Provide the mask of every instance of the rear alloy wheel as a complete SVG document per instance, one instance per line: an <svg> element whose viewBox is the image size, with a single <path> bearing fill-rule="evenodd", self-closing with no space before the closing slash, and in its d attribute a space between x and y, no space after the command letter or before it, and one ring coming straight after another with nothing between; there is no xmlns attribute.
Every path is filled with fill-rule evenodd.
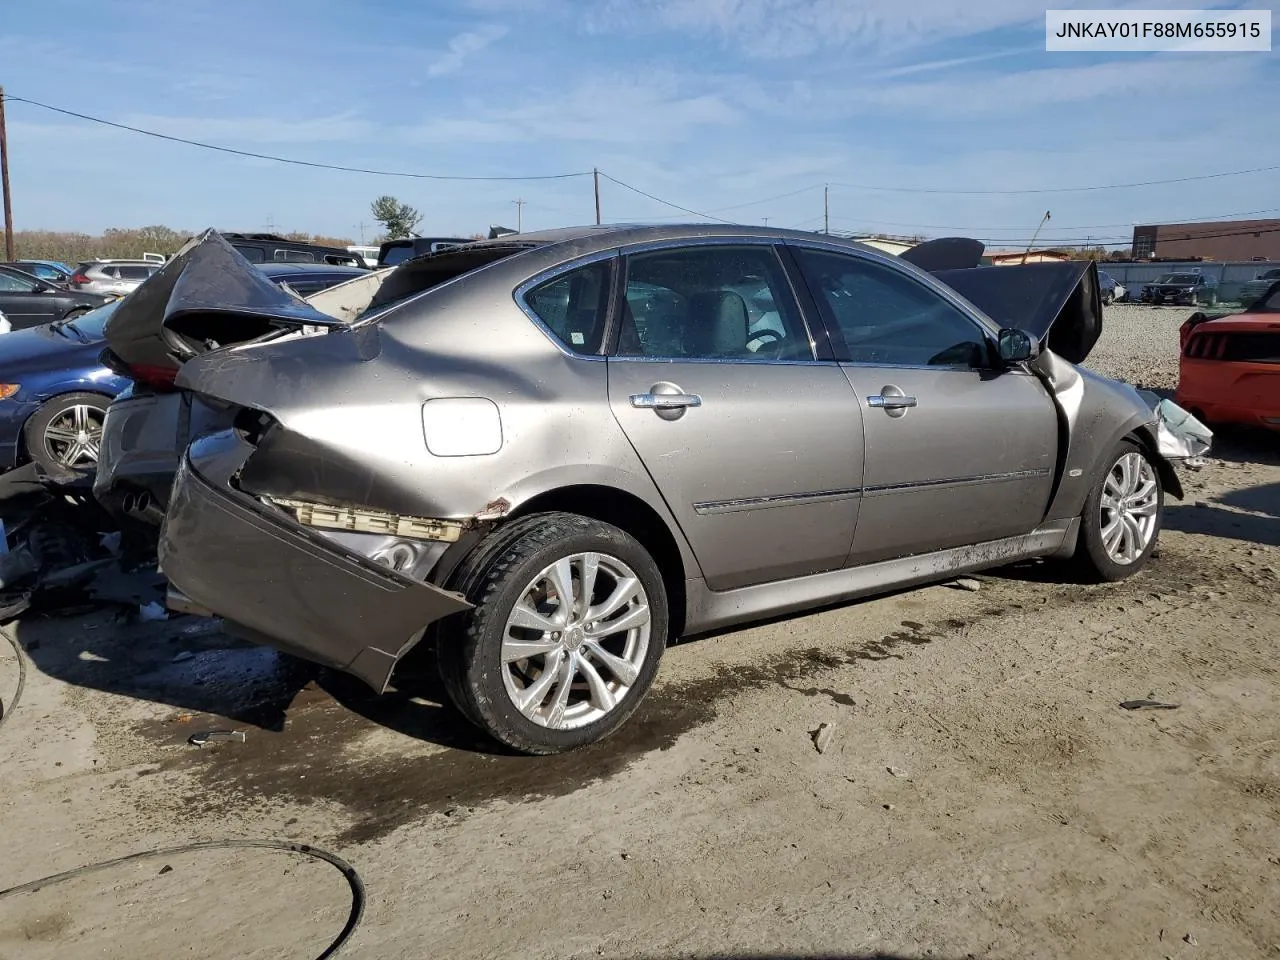
<svg viewBox="0 0 1280 960"><path fill-rule="evenodd" d="M1147 562L1156 546L1163 518L1163 489L1159 474L1148 454L1133 442L1123 440L1107 460L1109 466L1098 479L1086 502L1086 507L1081 519L1081 546L1076 555L1077 562L1090 579L1109 581L1121 580L1139 571Z"/></svg>
<svg viewBox="0 0 1280 960"><path fill-rule="evenodd" d="M48 472L55 473L69 471L89 474L95 470L99 458L104 419L109 398L95 393L73 393L53 398L40 408L28 421L24 429L26 447L29 457Z"/></svg>
<svg viewBox="0 0 1280 960"><path fill-rule="evenodd" d="M439 641L439 664L447 690L463 713L501 742L526 754L553 754L599 740L616 730L634 711L652 683L665 646L668 618L666 591L657 566L643 547L625 532L602 522L570 514L555 513L530 516L498 531L461 573L459 587L476 606L454 630L446 627Z"/></svg>

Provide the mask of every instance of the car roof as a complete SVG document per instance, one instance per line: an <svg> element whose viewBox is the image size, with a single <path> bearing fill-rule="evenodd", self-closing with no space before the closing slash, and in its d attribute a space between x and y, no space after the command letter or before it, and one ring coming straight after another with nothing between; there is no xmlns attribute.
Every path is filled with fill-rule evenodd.
<svg viewBox="0 0 1280 960"><path fill-rule="evenodd" d="M467 249L521 246L533 247L569 243L576 244L575 255L588 254L616 246L667 240L671 241L742 237L778 240L816 241L876 252L873 248L846 238L806 231L741 224L710 224L700 223L666 224L624 223L564 227L540 231L504 235L498 238L473 241L467 244ZM459 252L454 248L434 254L438 256Z"/></svg>

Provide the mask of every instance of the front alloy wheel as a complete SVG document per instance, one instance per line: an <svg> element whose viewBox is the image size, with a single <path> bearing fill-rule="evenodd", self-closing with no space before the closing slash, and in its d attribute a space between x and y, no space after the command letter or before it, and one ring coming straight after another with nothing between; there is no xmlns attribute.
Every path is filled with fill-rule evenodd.
<svg viewBox="0 0 1280 960"><path fill-rule="evenodd" d="M450 584L475 605L471 611L440 626L437 663L450 698L466 717L503 743L526 754L553 754L601 740L620 727L637 707L653 681L665 646L669 620L665 584L656 563L644 547L625 531L604 522L569 513L542 513L516 519L497 529L461 566Z"/></svg>
<svg viewBox="0 0 1280 960"><path fill-rule="evenodd" d="M1109 557L1117 564L1132 565L1146 550L1156 535L1160 492L1154 468L1140 452L1122 454L1105 478L1099 507L1102 541Z"/></svg>
<svg viewBox="0 0 1280 960"><path fill-rule="evenodd" d="M1081 573L1089 580L1118 581L1138 572L1148 561L1155 549L1163 519L1163 486L1151 454L1132 441L1126 440L1121 442L1104 462L1105 467L1095 481L1080 520L1080 532L1075 561Z"/></svg>

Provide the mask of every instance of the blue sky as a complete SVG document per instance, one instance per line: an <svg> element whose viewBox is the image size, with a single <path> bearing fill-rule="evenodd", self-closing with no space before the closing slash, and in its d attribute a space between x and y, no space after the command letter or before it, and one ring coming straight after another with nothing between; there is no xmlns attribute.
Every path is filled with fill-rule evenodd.
<svg viewBox="0 0 1280 960"><path fill-rule="evenodd" d="M1269 210L1280 216L1280 171L1122 190L985 196L864 190L867 185L951 191L1036 189L1153 180L1280 164L1280 53L1073 55L1044 52L1044 6L1017 0L430 0L283 0L192 4L158 0L46 0L7 8L0 38L0 79L8 93L168 134L325 163L428 173L504 176L600 170L659 197L721 218L819 229L823 182L830 182L832 228L926 235L965 233L1000 243L1026 239L1046 209L1053 211L1045 239L1127 238L1130 224ZM509 183L439 182L303 169L163 142L11 103L8 112L15 227L84 230L163 223L182 229L293 229L358 237L374 196L389 192L424 211L423 232L469 233L513 222L522 197L525 230L594 220L590 177ZM601 190L606 221L692 218L605 181Z"/></svg>

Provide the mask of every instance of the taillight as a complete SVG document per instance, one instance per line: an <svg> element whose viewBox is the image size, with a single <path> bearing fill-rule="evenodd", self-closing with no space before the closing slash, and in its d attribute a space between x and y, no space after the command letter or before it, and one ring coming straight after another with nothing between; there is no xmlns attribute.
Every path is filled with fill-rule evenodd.
<svg viewBox="0 0 1280 960"><path fill-rule="evenodd" d="M87 284L91 282L89 278L82 272L77 272L70 277L69 282L73 284Z"/></svg>
<svg viewBox="0 0 1280 960"><path fill-rule="evenodd" d="M143 364L128 364L108 348L102 351L98 358L100 363L119 376L131 379L137 384L147 387L156 392L171 392L177 389L175 383L178 371L176 367Z"/></svg>
<svg viewBox="0 0 1280 960"><path fill-rule="evenodd" d="M128 374L136 383L150 388L158 392L169 392L176 389L175 382L178 369L166 366L140 365L129 365Z"/></svg>

